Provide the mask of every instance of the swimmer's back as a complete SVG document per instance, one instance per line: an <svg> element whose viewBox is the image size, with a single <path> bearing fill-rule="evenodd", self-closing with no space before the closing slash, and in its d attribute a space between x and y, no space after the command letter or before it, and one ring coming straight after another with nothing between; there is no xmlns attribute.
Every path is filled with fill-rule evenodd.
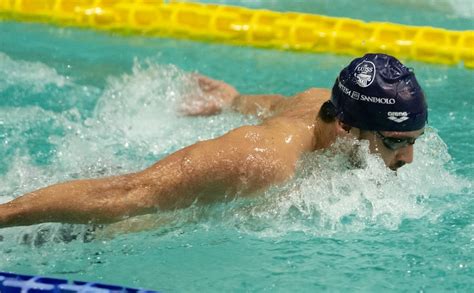
<svg viewBox="0 0 474 293"><path fill-rule="evenodd" d="M328 91L320 89L311 89L289 99L285 100L273 116L265 120L259 125L243 126L233 130L218 138L199 142L183 149L169 156L140 174L150 179L158 190L156 194L166 194L157 198L160 207L175 207L188 205L197 198L201 201L211 201L222 199L222 195L231 198L235 195L247 195L256 193L272 185L282 183L293 176L298 161L303 153L313 150L314 126L314 118L317 114L322 103L328 99ZM187 199L181 204L177 203L176 198ZM162 190L161 186L173 186L168 190ZM184 195L193 194L191 198Z"/></svg>
<svg viewBox="0 0 474 293"><path fill-rule="evenodd" d="M248 191L252 191L267 187L272 184L283 182L293 175L298 161L302 154L313 150L315 119L322 104L330 98L330 91L326 89L312 88L283 101L277 108L274 115L264 120L262 124L254 126L244 126L236 129L223 136L222 139L231 145L238 145L238 151L242 152L236 156L244 159L239 164L243 170L251 170L245 177L247 182L255 187Z"/></svg>

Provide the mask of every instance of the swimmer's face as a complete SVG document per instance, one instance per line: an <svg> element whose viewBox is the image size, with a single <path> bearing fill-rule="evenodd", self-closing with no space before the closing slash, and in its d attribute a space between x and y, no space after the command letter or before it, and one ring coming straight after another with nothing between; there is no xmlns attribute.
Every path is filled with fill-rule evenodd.
<svg viewBox="0 0 474 293"><path fill-rule="evenodd" d="M370 152L379 154L384 161L387 167L395 171L396 170L404 165L413 162L413 149L415 140L424 133L424 129L421 130L405 132L392 132L382 131L378 132L374 131L361 131L360 138L368 140L370 145Z"/></svg>

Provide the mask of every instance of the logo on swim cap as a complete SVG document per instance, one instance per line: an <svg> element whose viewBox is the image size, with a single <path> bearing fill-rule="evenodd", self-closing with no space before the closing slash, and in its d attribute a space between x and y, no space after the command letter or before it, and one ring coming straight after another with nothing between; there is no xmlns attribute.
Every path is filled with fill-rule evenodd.
<svg viewBox="0 0 474 293"><path fill-rule="evenodd" d="M389 116L386 118L397 123L400 123L405 121L409 119L408 114L407 112L388 112L387 115Z"/></svg>
<svg viewBox="0 0 474 293"><path fill-rule="evenodd" d="M359 86L364 88L370 86L374 80L375 75L376 71L374 63L370 61L363 61L357 65L355 69L354 76L356 77L356 81Z"/></svg>

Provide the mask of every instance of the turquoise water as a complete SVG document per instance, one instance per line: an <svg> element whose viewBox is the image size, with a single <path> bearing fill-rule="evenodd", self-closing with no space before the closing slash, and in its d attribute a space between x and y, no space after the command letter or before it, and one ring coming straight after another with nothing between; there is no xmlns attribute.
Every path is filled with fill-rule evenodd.
<svg viewBox="0 0 474 293"><path fill-rule="evenodd" d="M386 170L378 158L363 152L368 167L361 169L347 169L345 156L324 152L307 155L297 178L280 188L273 188L258 198L201 206L139 218L103 228L78 225L46 224L0 230L0 270L103 282L175 292L192 291L285 291L436 292L442 291L469 292L474 286L474 147L472 138L474 134L474 71L459 68L410 62L429 98L430 126L425 135L416 145L415 163L402 169L397 176ZM199 140L215 137L237 126L257 122L252 118L230 113L204 118L190 118L177 115L184 93L197 90L187 73L197 71L231 82L243 93L281 93L289 95L312 86L330 87L337 73L352 57L324 54L317 55L234 47L185 41L136 37L122 37L82 30L58 28L44 25L2 22L0 28L0 201L5 201L29 191L60 181L125 173L142 169L175 150ZM426 1L416 18L402 13L402 8L415 1L394 1L392 12L385 16L379 13L388 2L381 2L371 8L379 18L391 19L403 15L406 24L428 24L461 29L473 29L472 16L465 17L467 5L462 12ZM288 4L283 1L260 1L245 5L281 9L314 9L320 6L340 15L349 2L341 1L331 6L324 4ZM352 18L362 12L348 9Z"/></svg>
<svg viewBox="0 0 474 293"><path fill-rule="evenodd" d="M389 22L411 25L440 27L455 30L461 30L472 29L473 25L474 6L471 0L360 0L356 1L348 0L323 0L311 1L297 0L293 1L273 0L202 0L198 2L211 3L228 4L242 6L259 9L266 9L278 11L293 11L307 13L313 13L337 17L346 17L360 19L366 21Z"/></svg>

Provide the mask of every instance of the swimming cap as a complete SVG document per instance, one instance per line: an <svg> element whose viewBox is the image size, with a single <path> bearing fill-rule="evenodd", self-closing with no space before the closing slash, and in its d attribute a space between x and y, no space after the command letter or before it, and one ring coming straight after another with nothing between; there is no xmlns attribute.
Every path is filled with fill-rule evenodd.
<svg viewBox="0 0 474 293"><path fill-rule="evenodd" d="M365 56L353 60L347 67L342 70L333 87L331 101L335 106L339 120L349 125L363 130L384 131L410 131L422 129L427 121L427 106L424 94L415 77L413 71L405 66L394 57L384 54L366 54Z"/></svg>

